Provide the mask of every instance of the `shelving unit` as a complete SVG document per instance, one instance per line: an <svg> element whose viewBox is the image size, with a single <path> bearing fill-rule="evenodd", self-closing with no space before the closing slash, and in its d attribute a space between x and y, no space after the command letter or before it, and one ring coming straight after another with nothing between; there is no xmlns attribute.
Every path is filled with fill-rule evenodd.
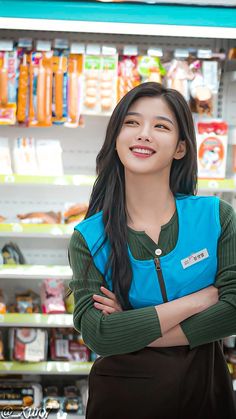
<svg viewBox="0 0 236 419"><path fill-rule="evenodd" d="M126 45L137 46L141 53L145 53L150 46L157 46L164 49L189 48L214 51L227 50L236 44L236 9L229 8L174 5L128 4L114 4L49 0L33 2L29 0L0 1L0 39L32 38L52 41L56 38L67 39L69 43L78 42L87 46L88 44L113 45L120 50ZM43 211L63 211L65 202L87 202L95 179L95 158L102 144L109 114L104 115L84 115L85 128L70 129L63 127L37 128L10 127L0 126L0 136L8 137L10 144L16 136L29 136L42 139L59 138L63 151L64 176L52 176L4 175L0 174L0 201L1 211L13 219L18 212ZM62 278L67 284L73 275L68 265L67 252L68 242L73 230L72 225L28 225L20 223L15 219L14 223L0 224L0 246L13 239L18 243L29 265L15 266L0 266L0 275L1 285L11 293L23 282L36 291L44 278ZM21 363L6 361L0 361L0 376L27 375L58 375L87 376L93 363L61 362ZM14 314L0 315L0 327L73 327L72 315ZM198 193L219 195L230 202L236 209L236 181L231 178L229 169L226 180L198 180ZM229 81L226 65L222 76L220 93L217 99L217 108L215 117L225 118L225 95ZM230 126L230 146L236 143L236 119Z"/></svg>

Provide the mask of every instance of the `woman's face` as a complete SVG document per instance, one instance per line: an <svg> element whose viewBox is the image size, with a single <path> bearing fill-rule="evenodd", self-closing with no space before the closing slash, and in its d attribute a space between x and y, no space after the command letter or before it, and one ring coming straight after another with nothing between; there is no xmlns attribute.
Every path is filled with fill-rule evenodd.
<svg viewBox="0 0 236 419"><path fill-rule="evenodd" d="M148 174L155 173L159 173L165 170L170 170L171 165L174 158L179 159L185 155L185 141L180 141L178 145L179 131L177 122L175 116L163 98L159 97L142 97L133 103L128 111L119 135L116 142L116 147L118 155L127 172Z"/></svg>

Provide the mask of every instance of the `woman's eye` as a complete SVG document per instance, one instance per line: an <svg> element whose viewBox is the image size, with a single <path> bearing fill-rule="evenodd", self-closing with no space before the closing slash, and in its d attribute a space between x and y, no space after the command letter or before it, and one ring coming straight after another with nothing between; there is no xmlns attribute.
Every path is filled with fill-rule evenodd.
<svg viewBox="0 0 236 419"><path fill-rule="evenodd" d="M169 128L166 126L162 124L156 124L155 127L156 129L156 127L159 128L168 130Z"/></svg>
<svg viewBox="0 0 236 419"><path fill-rule="evenodd" d="M137 121L131 120L127 120L126 122L125 120L125 125L137 125L138 124Z"/></svg>

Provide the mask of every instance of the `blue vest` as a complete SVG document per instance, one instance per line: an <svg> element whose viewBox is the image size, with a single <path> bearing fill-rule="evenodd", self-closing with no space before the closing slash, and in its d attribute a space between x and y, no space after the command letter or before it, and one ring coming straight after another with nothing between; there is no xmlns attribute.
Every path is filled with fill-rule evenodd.
<svg viewBox="0 0 236 419"><path fill-rule="evenodd" d="M168 301L170 301L197 291L214 283L217 270L217 244L221 230L219 211L219 198L215 197L197 196L188 196L178 195L175 197L178 220L178 237L176 245L172 251L165 255L158 257L164 281ZM129 295L130 304L135 308L162 304L164 302L158 277L154 258L149 260L138 260L134 258L128 245L128 252L132 268L133 274ZM94 263L97 268L105 278L108 288L112 291L113 288L110 270L105 275L105 269L109 254L109 246L108 242L96 253L105 236L102 211L81 222L75 227L83 236L93 257Z"/></svg>

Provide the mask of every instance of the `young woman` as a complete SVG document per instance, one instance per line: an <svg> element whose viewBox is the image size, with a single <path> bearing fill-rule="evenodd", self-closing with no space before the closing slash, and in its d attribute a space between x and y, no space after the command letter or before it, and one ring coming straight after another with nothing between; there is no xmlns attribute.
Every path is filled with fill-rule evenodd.
<svg viewBox="0 0 236 419"><path fill-rule="evenodd" d="M100 356L93 365L89 378L89 398L86 419L236 419L236 409L230 377L219 340L236 332L236 217L233 209L228 203L215 197L196 196L197 167L196 144L192 115L185 100L177 91L168 89L157 83L149 82L134 88L117 105L108 124L105 141L97 158L97 178L92 192L86 219L76 226L70 242L69 253L74 278L70 285L75 297L74 327L82 333L85 343Z"/></svg>

